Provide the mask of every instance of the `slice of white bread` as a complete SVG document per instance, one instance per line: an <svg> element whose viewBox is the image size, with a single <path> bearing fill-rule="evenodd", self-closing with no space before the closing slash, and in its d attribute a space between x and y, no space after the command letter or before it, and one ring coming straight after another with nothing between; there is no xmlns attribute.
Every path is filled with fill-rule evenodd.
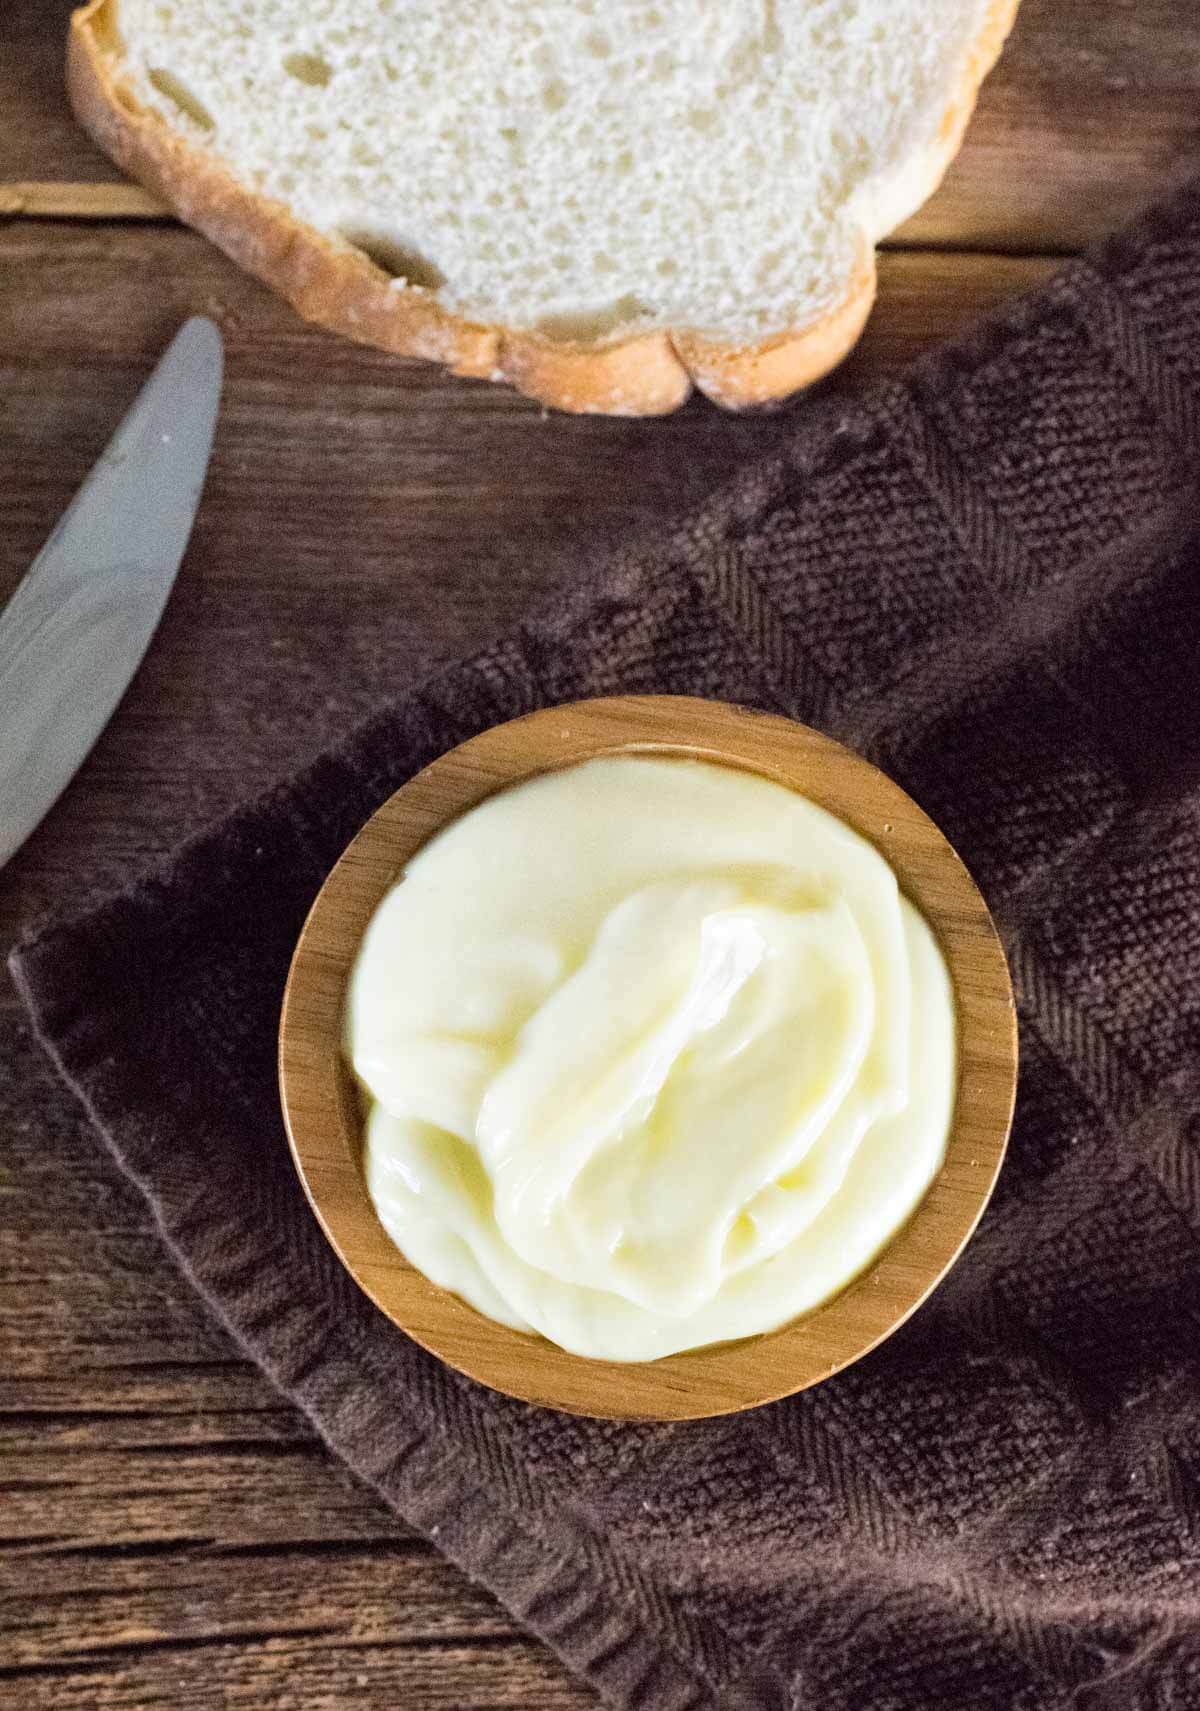
<svg viewBox="0 0 1200 1711"><path fill-rule="evenodd" d="M695 386L731 408L776 400L824 375L855 343L875 295L874 245L927 198L958 148L979 84L1001 49L1019 0L203 0L93 0L73 17L68 78L78 117L112 157L310 319L367 343L440 362L458 373L504 380L561 409L645 415L674 409Z"/></svg>

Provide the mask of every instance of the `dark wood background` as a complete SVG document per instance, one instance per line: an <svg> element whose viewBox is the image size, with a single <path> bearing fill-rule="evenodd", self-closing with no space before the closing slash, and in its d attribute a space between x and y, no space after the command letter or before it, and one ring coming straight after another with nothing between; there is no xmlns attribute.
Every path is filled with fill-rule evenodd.
<svg viewBox="0 0 1200 1711"><path fill-rule="evenodd" d="M73 127L61 91L63 0L0 0L0 600L11 591L179 320L196 309L217 315L229 343L227 392L208 488L188 557L155 645L115 719L66 797L0 877L0 948L46 911L72 911L345 730L372 702L508 626L587 548L687 502L789 433L789 413L735 420L700 402L659 423L557 418L501 390L451 379L312 332L200 240L115 186L112 168ZM242 1707L568 1711L594 1702L551 1657L355 1484L201 1310L160 1253L150 1223L32 1047L7 984L0 978L0 1701L29 1708ZM1151 195L1200 165L1200 9L1195 0L1029 0L947 186L885 251L880 303L862 345L835 384L888 369L1044 275L1058 258L1119 224Z"/></svg>

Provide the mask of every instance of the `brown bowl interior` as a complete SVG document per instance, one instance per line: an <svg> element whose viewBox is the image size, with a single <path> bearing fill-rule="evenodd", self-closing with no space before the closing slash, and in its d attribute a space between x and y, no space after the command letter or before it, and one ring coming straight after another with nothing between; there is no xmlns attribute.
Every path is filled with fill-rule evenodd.
<svg viewBox="0 0 1200 1711"><path fill-rule="evenodd" d="M319 892L295 952L284 999L279 1058L284 1116L297 1169L317 1217L343 1264L377 1306L419 1343L459 1370L505 1393L570 1412L617 1418L685 1419L737 1411L792 1393L824 1378L866 1353L906 1319L942 1278L969 1238L988 1200L1004 1155L1015 1093L1017 1054L1015 1015L1005 958L984 901L955 852L930 819L888 777L831 739L795 722L724 704L679 697L621 697L549 709L485 732L434 762L385 803L352 842ZM849 823L880 850L938 937L953 977L959 1025L959 1080L954 1121L944 1166L918 1209L867 1270L827 1304L775 1332L636 1365L589 1360L493 1322L427 1280L405 1260L384 1231L367 1194L361 1163L361 1113L340 1046L343 1003L348 977L368 920L410 859L435 831L496 791L541 773L604 754L635 752L700 758L750 770L790 786Z"/></svg>

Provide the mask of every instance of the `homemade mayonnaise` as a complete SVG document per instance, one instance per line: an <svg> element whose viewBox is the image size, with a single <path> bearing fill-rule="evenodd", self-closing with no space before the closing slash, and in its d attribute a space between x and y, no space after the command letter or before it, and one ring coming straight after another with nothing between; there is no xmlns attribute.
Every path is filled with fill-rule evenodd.
<svg viewBox="0 0 1200 1711"><path fill-rule="evenodd" d="M750 773L689 760L614 756L539 777L489 799L430 840L374 914L350 978L345 1049L367 1097L366 1183L383 1225L413 1266L487 1315L585 1356L632 1362L770 1330L819 1305L860 1273L915 1208L942 1164L955 1098L955 1011L949 974L928 925L901 894L888 863L853 829L787 788Z"/></svg>

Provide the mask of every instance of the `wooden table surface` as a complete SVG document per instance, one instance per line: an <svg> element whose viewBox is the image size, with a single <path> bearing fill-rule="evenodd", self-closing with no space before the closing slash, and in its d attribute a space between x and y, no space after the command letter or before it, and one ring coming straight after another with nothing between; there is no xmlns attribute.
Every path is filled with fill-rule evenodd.
<svg viewBox="0 0 1200 1711"><path fill-rule="evenodd" d="M73 127L61 93L64 0L4 0L0 7L0 600L10 592L178 321L195 309L216 314L228 338L228 385L207 493L185 567L150 655L109 729L70 791L0 878L0 945L6 947L45 910L69 911L157 858L193 830L335 737L376 699L511 624L586 549L691 499L789 434L789 414L733 420L699 401L660 423L552 418L516 396L358 349L306 328L198 238L154 213ZM33 1049L6 981L0 984L0 1700L24 1707L412 1707L414 1711L568 1711L594 1703L548 1653L353 1482L199 1307L161 1254L148 1218ZM883 255L880 302L862 345L837 382L887 370L1022 287L1200 163L1200 9L1195 0L1029 0L947 185Z"/></svg>

